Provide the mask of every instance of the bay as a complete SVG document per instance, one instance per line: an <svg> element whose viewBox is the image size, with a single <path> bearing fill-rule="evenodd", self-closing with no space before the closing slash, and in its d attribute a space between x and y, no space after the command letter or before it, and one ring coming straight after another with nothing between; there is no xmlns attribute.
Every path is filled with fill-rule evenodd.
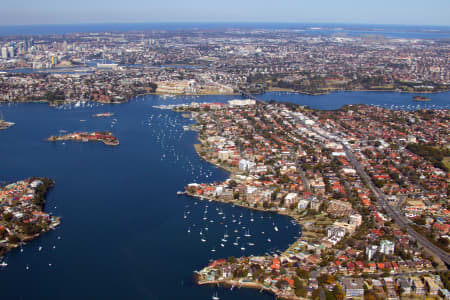
<svg viewBox="0 0 450 300"><path fill-rule="evenodd" d="M299 230L289 218L274 214L254 212L254 223L249 210L216 203L201 201L185 196L177 196L176 192L192 181L207 182L225 180L229 174L200 159L194 149L197 133L183 130L183 125L194 122L172 111L153 108L157 104L193 101L225 101L229 97L182 98L164 100L156 96L145 96L124 104L64 109L54 109L43 103L1 105L0 109L7 120L15 121L16 125L0 133L0 181L10 182L33 176L45 176L55 179L56 187L48 193L46 210L62 218L62 224L55 230L45 234L24 246L22 252L18 249L9 253L6 258L8 266L0 271L2 286L2 299L96 299L100 298L121 299L210 299L215 287L196 286L193 281L193 271L201 269L213 258L247 255L261 255L268 251L282 250L292 243ZM43 140L60 130L75 131L110 130L120 139L119 147L109 147L99 143L50 143ZM258 295L258 291L236 290L220 290L221 299L247 299ZM238 233L243 239L244 227L251 229L253 246L243 251L232 244ZM105 111L115 112L113 118L92 118L92 114ZM219 247L226 228L230 237L225 247ZM239 226L232 222L232 215L243 221ZM203 220L205 205L208 205L208 221ZM200 227L205 232L206 242L201 242ZM226 219L221 219L217 209L223 209ZM281 229L278 234L273 229L273 221ZM265 242L269 235L273 243ZM261 299L271 299L268 294Z"/></svg>
<svg viewBox="0 0 450 300"><path fill-rule="evenodd" d="M48 193L46 210L62 218L62 224L55 230L45 234L24 246L22 252L18 249L9 253L6 258L9 265L0 271L2 286L2 299L96 299L100 298L123 299L210 299L216 287L195 285L192 271L201 269L212 259L231 256L258 255L284 249L299 235L301 228L293 225L288 217L252 211L219 203L207 202L175 194L188 183L221 181L227 178L228 173L202 160L196 153L193 146L197 141L197 133L183 130L183 126L194 122L172 111L154 108L155 105L197 102L226 102L231 96L171 97L147 95L119 105L88 104L83 107L53 108L44 103L0 104L5 120L15 122L15 126L0 132L0 182L10 182L33 176L46 176L56 180L56 186ZM425 103L412 102L412 96L417 94L365 92L339 92L327 95L315 96L291 93L268 93L258 96L264 99L291 102L319 109L336 109L345 104L365 103L400 109L413 109L418 105L448 109L450 102L450 92L427 95L433 100ZM51 135L58 134L59 130L80 131L109 130L120 139L120 147L109 147L99 143L50 143L43 140ZM220 299L272 299L271 295L262 295L253 290L237 289L219 289ZM249 239L256 245L243 251L232 244L238 234L244 240L243 233L248 227L253 236ZM113 112L115 116L108 118L93 118L92 113ZM230 236L224 248L219 245L226 229ZM200 242L200 228L207 242ZM217 213L222 209L226 219ZM279 233L273 230L274 223L279 229ZM207 208L207 220L202 219ZM273 242L267 242L269 236Z"/></svg>
<svg viewBox="0 0 450 300"><path fill-rule="evenodd" d="M445 92L429 94L425 93L410 93L388 92L345 91L341 91L320 95L312 95L287 92L273 92L262 94L257 96L266 101L274 100L284 102L290 102L316 109L327 110L333 110L338 109L344 105L357 104L374 105L386 108L398 110L434 109L446 109L450 108L450 92ZM430 101L424 102L413 101L412 97L420 95L430 98Z"/></svg>

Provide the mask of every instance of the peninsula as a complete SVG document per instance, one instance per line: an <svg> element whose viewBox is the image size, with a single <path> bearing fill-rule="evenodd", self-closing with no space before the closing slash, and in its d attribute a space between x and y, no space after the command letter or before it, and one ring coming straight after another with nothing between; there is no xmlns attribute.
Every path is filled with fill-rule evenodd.
<svg viewBox="0 0 450 300"><path fill-rule="evenodd" d="M435 295L450 288L448 280L449 273L444 263L448 261L447 233L450 229L448 203L448 168L440 162L449 155L449 129L445 122L450 116L449 110L395 111L373 106L356 105L347 106L335 111L318 111L292 104L275 103L259 103L252 100L233 100L228 103L196 103L178 106L173 110L191 115L197 122L200 144L195 147L202 158L229 171L231 177L224 182L187 184L185 190L188 195L204 199L229 203L252 209L271 211L289 215L302 225L302 236L279 255L237 258L233 257L216 260L195 274L199 284L222 284L263 289L285 299L317 298L321 292L332 298L375 296L392 298L400 296ZM246 246L245 241L240 241L239 247Z"/></svg>
<svg viewBox="0 0 450 300"><path fill-rule="evenodd" d="M9 184L0 189L0 212L1 216L0 223L0 256L17 247L23 243L29 241L54 228L60 224L60 219L43 211L45 203L45 197L48 190L54 186L54 181L48 178L40 178L35 177Z"/></svg>
<svg viewBox="0 0 450 300"><path fill-rule="evenodd" d="M50 136L47 140L51 142L64 141L74 141L85 142L98 141L102 142L106 145L111 146L119 146L119 140L113 136L111 132L75 132L67 134L56 136Z"/></svg>

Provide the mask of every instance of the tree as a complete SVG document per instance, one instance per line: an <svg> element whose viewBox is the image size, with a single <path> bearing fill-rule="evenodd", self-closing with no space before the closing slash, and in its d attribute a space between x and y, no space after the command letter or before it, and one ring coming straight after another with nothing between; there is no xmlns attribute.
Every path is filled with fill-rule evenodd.
<svg viewBox="0 0 450 300"><path fill-rule="evenodd" d="M345 298L345 294L342 288L339 284L336 284L334 288L333 289L333 293L335 296L337 300L343 300Z"/></svg>
<svg viewBox="0 0 450 300"><path fill-rule="evenodd" d="M20 238L16 235L12 235L8 237L8 241L13 244L16 244L20 242Z"/></svg>
<svg viewBox="0 0 450 300"><path fill-rule="evenodd" d="M11 221L13 217L12 213L9 212L3 215L3 219L7 222L10 222Z"/></svg>
<svg viewBox="0 0 450 300"><path fill-rule="evenodd" d="M282 279L278 281L275 285L276 287L280 289L280 290L288 287L289 285L289 284L286 280Z"/></svg>
<svg viewBox="0 0 450 300"><path fill-rule="evenodd" d="M307 291L303 286L302 288L296 289L295 288L295 292L296 296L301 297L306 297L307 295Z"/></svg>
<svg viewBox="0 0 450 300"><path fill-rule="evenodd" d="M320 299L320 289L316 289L314 290L313 290L311 298L315 300L318 299Z"/></svg>
<svg viewBox="0 0 450 300"><path fill-rule="evenodd" d="M301 278L307 280L309 279L309 272L306 270L301 268L297 268L296 271L297 275Z"/></svg>
<svg viewBox="0 0 450 300"><path fill-rule="evenodd" d="M298 277L294 277L294 285L295 289L299 289L304 287L303 283L302 282Z"/></svg>
<svg viewBox="0 0 450 300"><path fill-rule="evenodd" d="M375 295L372 293L367 293L369 294L365 294L364 298L367 300L375 300L377 299Z"/></svg>
<svg viewBox="0 0 450 300"><path fill-rule="evenodd" d="M437 239L439 240L437 241L445 247L447 247L449 243L448 239L446 238L440 237L442 238Z"/></svg>
<svg viewBox="0 0 450 300"><path fill-rule="evenodd" d="M322 274L318 277L318 281L319 285L330 284L334 282L334 278L329 274Z"/></svg>
<svg viewBox="0 0 450 300"><path fill-rule="evenodd" d="M416 224L424 226L426 224L426 220L424 216L423 215L421 216L420 217L415 219L414 221Z"/></svg>
<svg viewBox="0 0 450 300"><path fill-rule="evenodd" d="M325 290L326 296L326 300L337 300L335 295L331 292L329 290Z"/></svg>
<svg viewBox="0 0 450 300"><path fill-rule="evenodd" d="M236 263L237 261L237 260L234 256L230 256L227 260L228 263Z"/></svg>
<svg viewBox="0 0 450 300"><path fill-rule="evenodd" d="M42 231L42 227L36 224L26 223L24 224L23 225L23 230L26 235L33 235L41 232Z"/></svg>

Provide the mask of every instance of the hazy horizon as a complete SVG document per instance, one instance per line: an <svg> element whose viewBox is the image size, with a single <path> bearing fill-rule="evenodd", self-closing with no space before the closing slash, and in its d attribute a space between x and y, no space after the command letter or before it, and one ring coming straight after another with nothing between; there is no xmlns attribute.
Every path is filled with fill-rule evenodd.
<svg viewBox="0 0 450 300"><path fill-rule="evenodd" d="M225 2L214 2L203 0L193 0L189 1L177 0L154 1L150 0L130 0L126 1L110 0L80 0L68 3L54 0L33 1L29 0L18 0L5 3L0 12L0 26L43 25L58 25L128 23L258 23L316 23L347 24L388 25L450 26L450 19L448 15L450 8L450 0L435 0L430 4L417 0L380 0L376 2L366 2L351 0L342 0L338 2L331 0L313 1L289 0L282 0L263 3L256 0L241 1L237 0L229 0Z"/></svg>
<svg viewBox="0 0 450 300"><path fill-rule="evenodd" d="M382 26L405 27L450 27L450 24L446 25L420 24L402 24L376 23L344 22L294 22L272 21L216 21L217 22L209 21L177 21L133 22L126 21L118 22L110 21L112 22L104 22L100 21L98 22L89 22L55 23L35 23L13 24L0 24L0 27L9 27L32 26L51 26L92 25L117 25L126 24L133 25L158 24L165 25L163 24L198 25L206 25L210 24L219 25L221 24L226 25L269 25L273 24L286 25L315 25L338 26Z"/></svg>

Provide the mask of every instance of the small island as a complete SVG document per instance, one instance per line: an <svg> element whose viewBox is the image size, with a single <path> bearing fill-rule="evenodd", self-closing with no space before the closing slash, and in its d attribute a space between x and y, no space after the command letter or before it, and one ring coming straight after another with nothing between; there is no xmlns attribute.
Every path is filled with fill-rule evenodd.
<svg viewBox="0 0 450 300"><path fill-rule="evenodd" d="M431 99L427 97L423 96L414 96L413 99L413 101L419 101L424 102L431 101Z"/></svg>
<svg viewBox="0 0 450 300"><path fill-rule="evenodd" d="M12 249L17 247L23 243L29 241L54 228L60 224L60 219L43 211L47 191L54 186L55 182L48 178L42 178L34 177L6 185L0 189L0 212L1 216L0 225L0 255L3 255Z"/></svg>
<svg viewBox="0 0 450 300"><path fill-rule="evenodd" d="M111 132L74 132L76 133L71 133L63 135L55 136L51 136L46 140L51 142L64 141L78 141L83 142L98 141L102 142L106 145L111 146L119 146L119 140L113 136Z"/></svg>
<svg viewBox="0 0 450 300"><path fill-rule="evenodd" d="M106 113L98 113L91 116L95 117L109 117L114 116L114 113L108 112L104 112Z"/></svg>

